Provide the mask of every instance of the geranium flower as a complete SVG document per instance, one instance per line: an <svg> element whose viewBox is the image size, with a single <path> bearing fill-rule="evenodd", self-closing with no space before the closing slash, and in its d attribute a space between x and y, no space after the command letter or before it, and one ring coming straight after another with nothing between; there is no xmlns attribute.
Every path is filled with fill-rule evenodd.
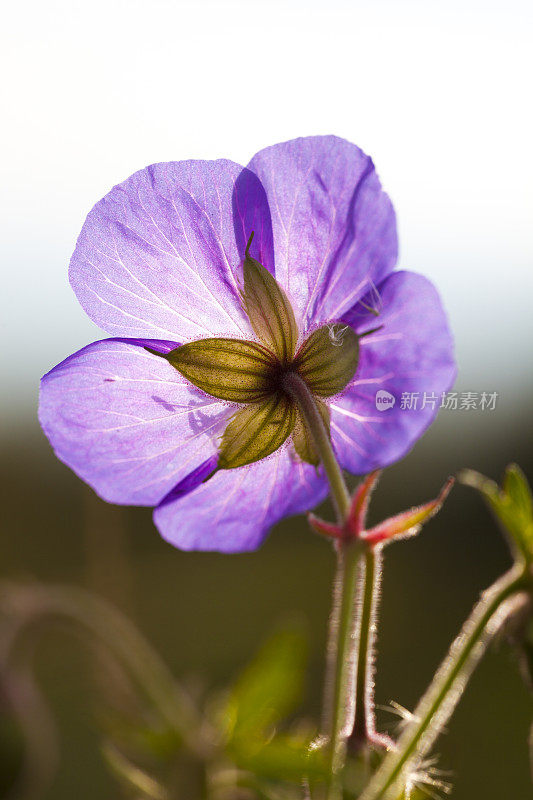
<svg viewBox="0 0 533 800"><path fill-rule="evenodd" d="M233 552L255 549L278 519L310 509L327 495L327 483L299 414L283 387L284 374L297 372L316 397L340 465L357 475L391 464L405 454L437 415L438 402L402 409L399 398L405 392L439 396L451 386L455 375L452 340L438 294L427 279L411 272L393 271L397 255L395 216L389 197L383 192L371 159L355 146L336 136L301 138L260 151L245 169L228 160L161 163L137 172L97 203L85 221L70 266L70 282L89 317L113 337L89 345L65 360L41 379L40 422L58 457L111 503L155 506L154 520L164 538L181 548ZM376 392L385 391L397 401L377 410Z"/></svg>

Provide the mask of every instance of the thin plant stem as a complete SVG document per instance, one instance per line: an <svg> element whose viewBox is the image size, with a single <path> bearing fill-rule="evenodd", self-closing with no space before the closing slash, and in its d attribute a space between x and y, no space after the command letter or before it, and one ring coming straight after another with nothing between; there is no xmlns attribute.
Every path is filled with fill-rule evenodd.
<svg viewBox="0 0 533 800"><path fill-rule="evenodd" d="M284 388L297 404L308 426L322 463L330 486L332 500L339 525L343 525L348 515L350 507L350 496L339 464L334 453L328 433L313 397L305 381L295 373L291 372L286 374L283 380Z"/></svg>
<svg viewBox="0 0 533 800"><path fill-rule="evenodd" d="M91 632L117 660L170 728L176 732L193 753L203 757L204 753L198 732L201 722L189 696L182 690L158 655L127 618L105 601L78 587L44 586L37 584L22 586L7 581L0 583L0 602L8 613L12 608L18 622L18 639L30 634L32 629L45 619L64 618L69 619Z"/></svg>
<svg viewBox="0 0 533 800"><path fill-rule="evenodd" d="M362 602L360 628L360 634L358 644L355 690L355 705L353 729L348 741L348 746L350 750L356 751L367 741L374 726L373 683L371 671L374 659L374 628L380 572L380 556L372 547L368 546L365 555L364 584L362 595Z"/></svg>
<svg viewBox="0 0 533 800"><path fill-rule="evenodd" d="M516 601L520 601L525 590L531 592L531 577L522 564L517 564L486 591L468 619L415 711L410 722L399 739L396 749L388 754L362 794L360 800L377 800L390 796L403 774L415 760L420 761L427 753L452 713L473 670L484 653L486 645L499 629L505 620L516 608Z"/></svg>
<svg viewBox="0 0 533 800"><path fill-rule="evenodd" d="M328 660L326 672L325 707L325 726L328 739L331 777L327 800L333 800L339 796L338 775L344 761L346 729L353 692L356 639L355 635L359 568L362 554L361 542L347 539L339 541L337 549L337 570L334 585L334 595L328 641ZM350 496L339 464L334 453L328 433L312 395L305 382L296 373L288 373L284 379L284 388L297 404L311 434L326 473L339 526L344 526L350 510Z"/></svg>
<svg viewBox="0 0 533 800"><path fill-rule="evenodd" d="M335 642L334 657L329 692L330 706L327 721L330 740L330 763L332 775L336 777L344 764L348 726L353 714L353 705L355 678L356 651L358 638L357 611L360 606L359 597L361 583L362 551L358 542L350 542L339 548L337 574L341 590L337 595L332 614L331 635ZM328 796L335 799L338 795L338 790L333 785Z"/></svg>
<svg viewBox="0 0 533 800"><path fill-rule="evenodd" d="M111 770L124 785L139 796L148 800L170 800L170 797L166 789L157 781L126 758L122 752L110 742L105 742L102 748L103 755L107 763Z"/></svg>

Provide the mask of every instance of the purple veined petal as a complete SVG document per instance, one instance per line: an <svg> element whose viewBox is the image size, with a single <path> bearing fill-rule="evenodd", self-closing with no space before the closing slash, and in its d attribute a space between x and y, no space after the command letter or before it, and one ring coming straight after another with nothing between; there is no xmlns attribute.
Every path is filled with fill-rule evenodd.
<svg viewBox="0 0 533 800"><path fill-rule="evenodd" d="M258 153L249 164L249 169L257 174L266 190L272 218L276 264L275 275L293 302L304 331L311 326L338 319L375 284L379 283L394 267L397 256L397 236L394 210L388 197L383 191L370 158L354 145L334 136L318 136L298 139L270 147Z"/></svg>
<svg viewBox="0 0 533 800"><path fill-rule="evenodd" d="M427 279L418 274L401 271L392 274L377 287L381 308L379 318L361 312L361 306L355 307L343 318L361 333L380 324L384 327L360 341L360 361L354 380L340 396L331 400L331 431L336 452L343 467L355 474L364 474L392 463L404 456L434 419L440 406L442 393L450 388L456 376L452 337L438 293ZM402 408L403 393L418 393L417 409ZM377 400L377 392L386 393L381 395L383 402Z"/></svg>
<svg viewBox="0 0 533 800"><path fill-rule="evenodd" d="M217 452L203 462L177 484L159 503L160 507L174 502L178 499L188 494L199 486L216 470L219 457Z"/></svg>
<svg viewBox="0 0 533 800"><path fill-rule="evenodd" d="M143 337L184 341L209 336L250 336L251 330L239 298L238 278L246 241L252 229L258 232L255 252L272 261L272 238L269 212L265 192L256 176L230 160L159 163L139 171L111 190L89 213L78 240L69 271L71 284L81 304L92 320L111 335L130 338Z"/></svg>
<svg viewBox="0 0 533 800"><path fill-rule="evenodd" d="M109 502L138 505L155 505L180 481L217 452L217 440L234 408L207 396L191 385L165 360L146 351L141 340L109 339L91 344L68 358L43 377L41 384L39 414L40 422L58 457ZM177 345L171 342L150 340L148 345L163 352Z"/></svg>
<svg viewBox="0 0 533 800"><path fill-rule="evenodd" d="M235 240L241 264L244 260L247 245L252 231L254 236L250 250L250 254L272 273L274 273L274 247L271 215L265 190L257 176L245 167L240 173L235 182L232 198L232 204Z"/></svg>
<svg viewBox="0 0 533 800"><path fill-rule="evenodd" d="M236 469L218 471L212 478L185 493L179 488L154 510L154 521L164 539L183 550L200 550L232 553L254 550L260 545L273 525L284 517L304 512L321 502L327 494L327 482L313 467L296 461L289 447L284 447L267 459ZM208 463L204 467L205 472L199 471L198 482L212 465Z"/></svg>

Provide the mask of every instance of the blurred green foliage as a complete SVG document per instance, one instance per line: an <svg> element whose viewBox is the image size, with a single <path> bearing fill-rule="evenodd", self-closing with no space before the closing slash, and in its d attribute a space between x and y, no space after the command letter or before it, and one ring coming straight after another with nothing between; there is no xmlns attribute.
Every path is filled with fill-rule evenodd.
<svg viewBox="0 0 533 800"><path fill-rule="evenodd" d="M203 698L204 702L195 705L183 687L172 678L156 653L124 616L109 604L85 591L72 587L6 582L0 585L0 608L12 630L10 650L5 647L0 666L3 676L9 681L12 676L17 651L27 649L21 660L24 671L31 667L34 634L45 625L65 620L80 629L86 645L98 644L120 669L120 681L135 690L135 703L99 716L103 735L102 752L106 763L127 797L157 800L178 800L194 786L195 797L216 800L233 797L242 789L249 789L254 797L290 797L306 777L319 778L324 772L320 750L309 749L314 730L305 722L292 729L286 718L297 708L302 696L306 659L306 642L301 630L289 629L278 632L266 642L252 662L229 689ZM39 771L39 743L25 729L25 741L19 744L26 749L26 772ZM13 706L3 720L16 730L16 720L25 728L19 707ZM22 794L33 797L33 786L28 790L22 785ZM9 773L16 773L21 764L16 764Z"/></svg>
<svg viewBox="0 0 533 800"><path fill-rule="evenodd" d="M251 738L259 738L263 741L280 721L295 709L302 698L302 693L306 660L306 638L298 631L290 630L278 633L265 643L254 660L246 669L230 692L224 712L228 739L234 742L245 742Z"/></svg>
<svg viewBox="0 0 533 800"><path fill-rule="evenodd" d="M463 483L479 490L485 498L505 531L508 534L513 551L527 563L531 563L533 559L533 500L531 489L523 472L517 464L511 464L506 469L501 489L496 482L472 470L463 470L459 476Z"/></svg>
<svg viewBox="0 0 533 800"><path fill-rule="evenodd" d="M287 776L299 774L316 730L313 721L319 718L325 634L334 561L327 544L310 534L302 518L281 523L259 553L233 557L179 553L158 538L147 510L115 508L102 503L56 460L45 443L22 437L6 453L2 478L6 524L0 547L4 574L17 581L35 578L87 586L122 610L162 653L172 675L180 675L182 688L202 712L203 736L221 756L212 770L206 770L202 759L185 751L175 730L141 698L123 668L109 663L99 648L88 651L56 628L42 638L35 659L35 677L57 719L60 760L50 788L42 787L46 800L110 798L124 797L129 778L118 776L131 765L161 786L173 785L177 797L202 798L208 781L222 798L291 798L273 777L288 763ZM393 698L412 708L479 592L508 566L508 557L497 534L473 493L457 488L428 533L386 553L376 698L385 705ZM528 797L530 776L525 742L532 706L506 645L489 654L473 679L440 746L442 765L453 768L454 799ZM240 737L245 746L240 754L228 735L237 713L227 709L258 665L253 663L241 673L241 667L261 645L264 632L295 613L305 620L309 655L306 686L280 711L266 704L263 747L253 749L253 735ZM386 472L372 512L379 520L405 506L406 497L415 502L433 494L444 476L470 460L467 440L459 453L456 436L449 450L444 439L427 438L406 461ZM505 441L495 442L493 453L477 448L474 467L493 474L504 459L515 456L531 466L527 438L507 431ZM5 720L0 767L3 788L12 784L22 759L21 741L5 700L2 705ZM395 723L388 711L378 710L379 728ZM295 642L302 635L293 629L282 634L281 641ZM252 767L263 774L259 784L250 778ZM98 750L105 729L104 758ZM112 780L107 765L114 760ZM19 792L10 800L26 800ZM295 657L303 662L304 648Z"/></svg>

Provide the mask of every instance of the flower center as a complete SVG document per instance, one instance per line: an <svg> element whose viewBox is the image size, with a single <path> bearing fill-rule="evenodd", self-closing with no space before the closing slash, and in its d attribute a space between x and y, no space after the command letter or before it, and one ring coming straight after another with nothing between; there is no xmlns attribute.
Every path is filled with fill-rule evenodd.
<svg viewBox="0 0 533 800"><path fill-rule="evenodd" d="M271 273L250 255L253 233L246 248L243 270L242 303L259 342L228 338L210 338L187 343L163 355L150 350L168 360L184 377L201 390L216 398L245 406L232 416L222 436L219 455L219 468L235 468L264 458L279 448L291 435L296 452L306 462L319 464L306 424L294 402L284 388L284 377L293 372L305 381L313 396L329 433L329 408L321 401L342 391L356 373L359 355L359 338L352 327L338 323L329 323L314 330L297 349L299 334L290 300Z"/></svg>

